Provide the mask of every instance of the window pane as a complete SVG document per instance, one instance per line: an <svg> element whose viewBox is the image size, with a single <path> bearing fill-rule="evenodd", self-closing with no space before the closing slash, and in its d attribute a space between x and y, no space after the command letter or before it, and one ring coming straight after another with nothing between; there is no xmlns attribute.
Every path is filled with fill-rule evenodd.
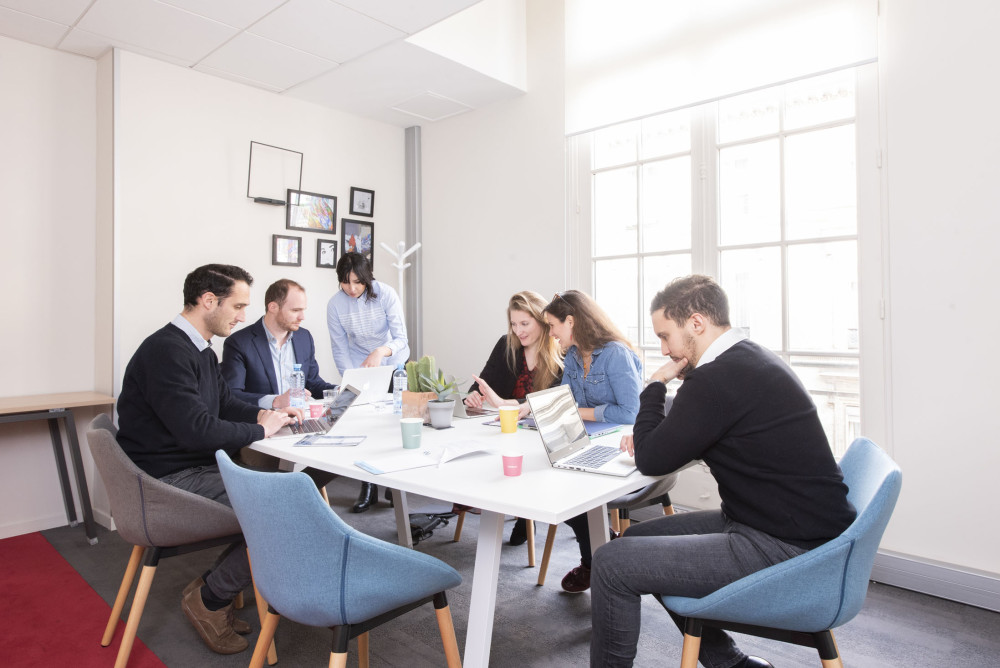
<svg viewBox="0 0 1000 668"><path fill-rule="evenodd" d="M638 335L637 258L595 261L595 300L608 314L611 319L622 331L628 339L634 343L638 341Z"/></svg>
<svg viewBox="0 0 1000 668"><path fill-rule="evenodd" d="M648 252L689 249L691 245L691 157L685 157L649 163L642 166L641 218L642 222L642 250Z"/></svg>
<svg viewBox="0 0 1000 668"><path fill-rule="evenodd" d="M645 119L641 123L641 142L640 157L644 159L690 151L690 110L682 110Z"/></svg>
<svg viewBox="0 0 1000 668"><path fill-rule="evenodd" d="M793 356L789 363L815 401L819 416L835 456L839 459L853 440L861 435L860 422L859 363L858 357L808 357Z"/></svg>
<svg viewBox="0 0 1000 668"><path fill-rule="evenodd" d="M779 104L780 96L779 89L774 88L730 98L718 102L718 130L719 144L777 133L779 129Z"/></svg>
<svg viewBox="0 0 1000 668"><path fill-rule="evenodd" d="M630 122L599 130L594 133L593 146L593 164L595 168L617 165L633 162L637 159L637 138L639 127L638 122Z"/></svg>
<svg viewBox="0 0 1000 668"><path fill-rule="evenodd" d="M779 247L724 251L720 254L720 267L721 283L729 298L731 326L742 327L755 342L773 350L782 350L781 271L781 257Z"/></svg>
<svg viewBox="0 0 1000 668"><path fill-rule="evenodd" d="M780 194L779 147L777 139L733 147L720 150L720 209L721 241L723 245L776 241L780 236Z"/></svg>
<svg viewBox="0 0 1000 668"><path fill-rule="evenodd" d="M691 254L678 254L676 255L646 257L642 260L643 272L642 282L643 292L640 304L640 311L639 316L642 323L643 337L642 345L659 345L659 341L653 332L649 315L649 307L655 294L661 290L674 278L689 275L691 271Z"/></svg>
<svg viewBox="0 0 1000 668"><path fill-rule="evenodd" d="M637 186L636 179L637 171L635 166L598 173L594 177L594 256L602 256L635 253L637 249Z"/></svg>
<svg viewBox="0 0 1000 668"><path fill-rule="evenodd" d="M784 99L784 126L786 130L855 117L856 112L855 97L856 72L852 69L804 80L786 85Z"/></svg>
<svg viewBox="0 0 1000 668"><path fill-rule="evenodd" d="M854 124L787 137L785 145L786 238L795 239L830 236L853 235L857 232L855 130Z"/></svg>
<svg viewBox="0 0 1000 668"><path fill-rule="evenodd" d="M838 351L858 350L858 314L857 241L827 243L796 245L788 247L789 317L789 346L791 350Z"/></svg>

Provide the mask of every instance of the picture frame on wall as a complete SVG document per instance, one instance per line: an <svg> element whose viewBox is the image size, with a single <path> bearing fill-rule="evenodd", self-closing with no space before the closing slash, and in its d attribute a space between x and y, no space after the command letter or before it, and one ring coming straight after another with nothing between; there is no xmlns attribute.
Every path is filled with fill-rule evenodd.
<svg viewBox="0 0 1000 668"><path fill-rule="evenodd" d="M316 249L317 247L316 266L320 268L329 268L336 269L337 262L339 258L337 253L338 247L338 241L335 239L322 239L317 239Z"/></svg>
<svg viewBox="0 0 1000 668"><path fill-rule="evenodd" d="M362 254L368 259L374 269L373 257L374 243L374 226L373 222L354 220L343 218L341 222L342 235L341 240L342 253L355 252Z"/></svg>
<svg viewBox="0 0 1000 668"><path fill-rule="evenodd" d="M301 266L301 262L302 238L282 235L272 235L272 265L287 266Z"/></svg>
<svg viewBox="0 0 1000 668"><path fill-rule="evenodd" d="M287 189L286 220L286 229L299 230L336 235L337 197L298 190Z"/></svg>
<svg viewBox="0 0 1000 668"><path fill-rule="evenodd" d="M356 187L352 187L350 193L350 214L368 217L373 217L375 191Z"/></svg>

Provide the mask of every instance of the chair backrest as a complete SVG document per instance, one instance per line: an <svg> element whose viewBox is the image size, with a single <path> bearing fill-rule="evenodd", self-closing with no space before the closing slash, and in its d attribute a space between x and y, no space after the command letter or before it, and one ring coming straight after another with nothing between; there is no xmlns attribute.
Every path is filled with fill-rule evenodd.
<svg viewBox="0 0 1000 668"><path fill-rule="evenodd" d="M170 547L240 533L239 524L231 508L201 496L173 487L154 478L138 468L121 448L112 432L103 426L110 421L105 414L100 414L91 422L86 435L94 461L106 488L117 530L123 539L133 544L148 547Z"/></svg>
<svg viewBox="0 0 1000 668"><path fill-rule="evenodd" d="M846 564L841 609L831 628L838 626L853 618L860 610L864 602L875 556L883 534L893 511L901 489L901 471L894 461L871 441L861 437L853 442L840 463L849 492L848 498L857 510L857 517L841 537L853 542Z"/></svg>
<svg viewBox="0 0 1000 668"><path fill-rule="evenodd" d="M362 534L345 524L323 500L311 479L303 473L263 473L236 466L224 451L218 450L216 456L229 498L240 521L248 547L255 582L264 599L281 615L303 624L327 627L361 622L410 602L455 586L461 582L461 576L449 566L430 556Z"/></svg>
<svg viewBox="0 0 1000 668"><path fill-rule="evenodd" d="M110 415L105 413L100 413L92 420L89 426L89 429L103 429L111 433L113 437L117 438L118 429L115 426Z"/></svg>

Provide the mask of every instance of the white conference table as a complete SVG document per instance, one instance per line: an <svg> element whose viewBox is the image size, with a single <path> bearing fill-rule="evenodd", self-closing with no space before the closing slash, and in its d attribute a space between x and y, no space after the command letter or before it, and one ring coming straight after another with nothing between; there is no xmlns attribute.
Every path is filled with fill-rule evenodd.
<svg viewBox="0 0 1000 668"><path fill-rule="evenodd" d="M422 446L468 443L472 441L497 449L521 452L524 456L521 477L504 477L500 454L473 454L440 465L375 475L353 465L356 460L372 460L402 452L399 419L388 409L380 414L373 405L351 407L333 429L333 434L367 436L357 447L294 447L298 437L276 438L255 442L252 448L298 465L308 466L393 489L399 544L411 546L406 492L480 508L481 512L463 665L488 667L505 515L512 515L554 525L586 511L589 518L592 550L607 542L609 535L606 502L658 480L635 472L626 478L554 469L550 466L538 432L520 428L516 434L502 434L499 427L482 424L488 418L454 419L454 429L439 430L424 426ZM618 444L620 433L603 437Z"/></svg>

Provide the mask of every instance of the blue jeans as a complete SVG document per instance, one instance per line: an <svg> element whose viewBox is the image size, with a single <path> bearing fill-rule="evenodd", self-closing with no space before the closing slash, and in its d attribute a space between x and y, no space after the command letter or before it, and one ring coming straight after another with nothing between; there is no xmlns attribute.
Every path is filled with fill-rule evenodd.
<svg viewBox="0 0 1000 668"><path fill-rule="evenodd" d="M216 561L205 581L213 597L223 601L230 601L251 584L252 579L245 542L241 542L229 545ZM218 467L213 465L188 468L160 478L161 481L173 486L199 495L231 507Z"/></svg>
<svg viewBox="0 0 1000 668"><path fill-rule="evenodd" d="M655 594L701 597L750 574L803 553L805 549L791 545L765 533L731 520L722 511L701 511L658 518L632 525L622 537L599 548L594 554L591 574L592 616L591 667L631 666L635 657L641 622L641 595ZM717 629L704 627L699 659L706 668L729 668L743 660L745 656L726 633ZM670 614L683 633L683 618Z"/></svg>

